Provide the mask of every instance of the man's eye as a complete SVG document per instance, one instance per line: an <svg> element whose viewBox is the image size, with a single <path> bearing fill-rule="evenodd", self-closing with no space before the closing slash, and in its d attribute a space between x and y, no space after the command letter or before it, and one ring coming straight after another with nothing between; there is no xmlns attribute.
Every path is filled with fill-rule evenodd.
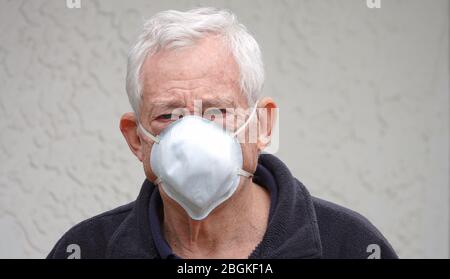
<svg viewBox="0 0 450 279"><path fill-rule="evenodd" d="M171 120L172 118L172 114L163 114L161 115L160 115L156 118L159 120Z"/></svg>
<svg viewBox="0 0 450 279"><path fill-rule="evenodd" d="M175 114L162 114L157 117L157 120L175 120L183 117L183 115Z"/></svg>

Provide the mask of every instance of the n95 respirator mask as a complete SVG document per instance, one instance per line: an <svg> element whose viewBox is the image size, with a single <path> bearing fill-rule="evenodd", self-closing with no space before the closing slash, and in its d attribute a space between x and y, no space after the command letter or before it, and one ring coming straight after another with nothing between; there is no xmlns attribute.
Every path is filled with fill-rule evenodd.
<svg viewBox="0 0 450 279"><path fill-rule="evenodd" d="M169 197L176 201L187 213L193 220L201 220L207 217L214 209L233 195L239 184L241 176L249 177L253 175L243 169L243 158L241 146L236 136L247 126L256 111L256 105L245 123L235 132L231 133L216 123L196 115L187 115L173 122L157 136L150 133L139 123L139 128L144 135L154 141L151 151L150 162L153 172L157 177L155 184L159 185Z"/></svg>

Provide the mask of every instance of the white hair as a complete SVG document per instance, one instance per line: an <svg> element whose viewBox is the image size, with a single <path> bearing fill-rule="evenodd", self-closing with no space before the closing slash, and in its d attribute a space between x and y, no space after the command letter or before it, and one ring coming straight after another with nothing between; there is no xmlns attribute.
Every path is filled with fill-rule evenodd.
<svg viewBox="0 0 450 279"><path fill-rule="evenodd" d="M212 8L198 8L183 12L172 10L160 12L145 22L143 30L137 41L131 49L128 55L128 62L126 82L126 89L130 103L135 113L139 115L140 102L142 98L141 69L146 59L162 49L173 49L195 44L196 41L209 35L213 34L223 38L226 46L231 52L240 70L240 78L239 83L241 91L246 95L249 106L255 104L260 94L264 81L264 69L259 45L254 38L250 35L245 26L238 22L235 15L227 10Z"/></svg>

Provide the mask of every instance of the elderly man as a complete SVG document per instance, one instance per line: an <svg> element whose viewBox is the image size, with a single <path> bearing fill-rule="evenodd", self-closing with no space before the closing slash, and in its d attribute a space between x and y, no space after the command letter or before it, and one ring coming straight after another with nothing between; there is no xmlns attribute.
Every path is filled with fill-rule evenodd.
<svg viewBox="0 0 450 279"><path fill-rule="evenodd" d="M260 97L264 76L263 64L258 44L230 11L208 8L200 8L185 12L167 11L159 13L145 23L143 32L128 55L127 93L134 112L122 115L120 129L133 154L142 162L146 178L136 201L82 222L71 229L58 241L47 258L306 258L395 258L396 254L381 233L363 217L355 212L311 196L303 184L293 177L288 168L275 156L262 152L269 144L275 120L276 104L270 97ZM250 132L252 126L257 128L255 134Z"/></svg>

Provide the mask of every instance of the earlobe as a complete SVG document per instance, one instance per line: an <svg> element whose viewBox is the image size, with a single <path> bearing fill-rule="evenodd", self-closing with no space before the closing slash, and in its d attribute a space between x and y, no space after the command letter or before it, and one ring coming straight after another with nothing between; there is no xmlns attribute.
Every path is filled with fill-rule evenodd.
<svg viewBox="0 0 450 279"><path fill-rule="evenodd" d="M120 129L130 149L137 158L142 162L143 158L142 143L137 131L137 121L134 113L128 112L123 115L120 120Z"/></svg>

